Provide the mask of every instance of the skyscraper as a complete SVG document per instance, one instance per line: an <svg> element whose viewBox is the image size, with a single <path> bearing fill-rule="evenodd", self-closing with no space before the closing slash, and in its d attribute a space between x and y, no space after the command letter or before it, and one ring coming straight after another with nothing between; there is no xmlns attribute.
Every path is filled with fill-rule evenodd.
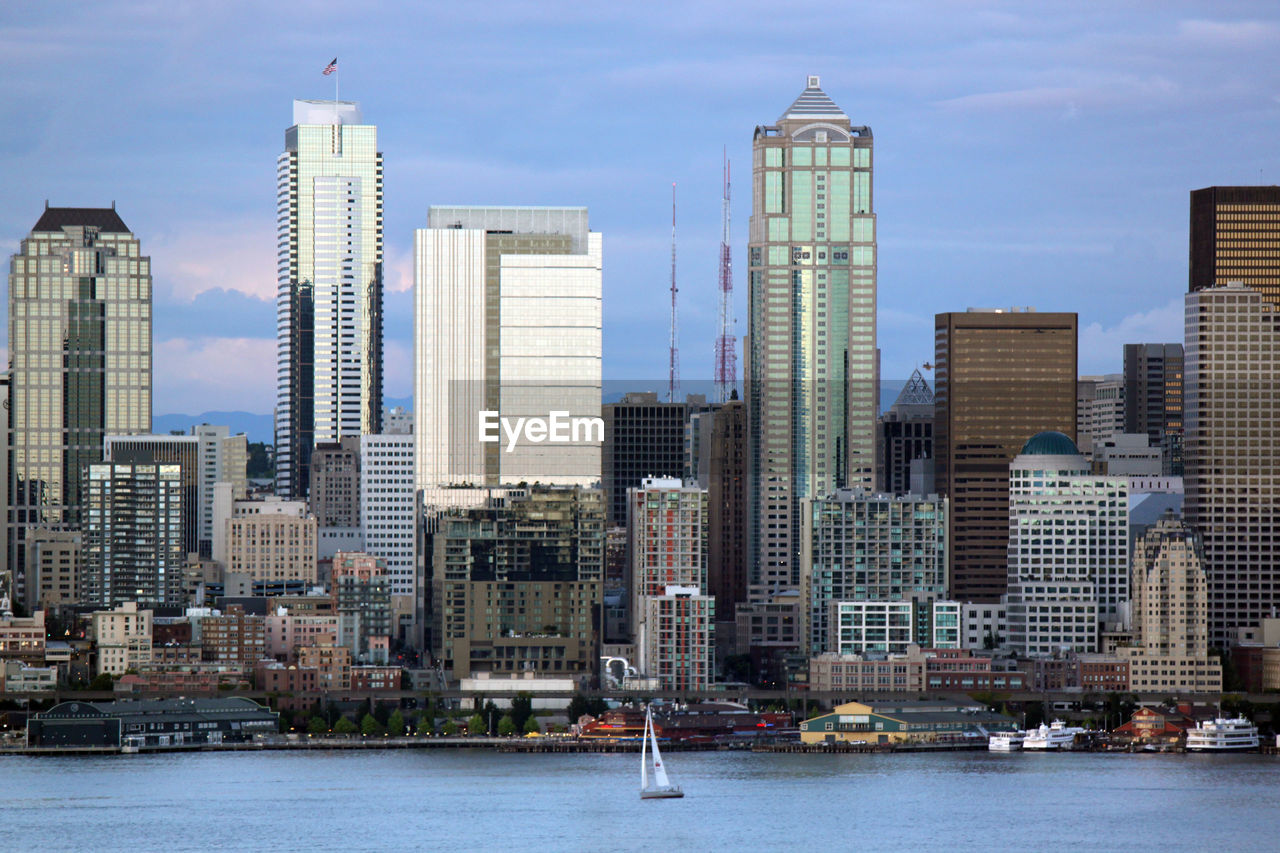
<svg viewBox="0 0 1280 853"><path fill-rule="evenodd" d="M1163 473L1177 475L1183 474L1184 408L1184 346L1180 343L1124 344L1124 433L1147 433L1151 447L1160 447L1163 455Z"/></svg>
<svg viewBox="0 0 1280 853"><path fill-rule="evenodd" d="M1230 186L1199 189L1191 192L1190 216L1189 288L1192 292L1233 282L1240 282L1260 292L1267 302L1280 302L1280 186Z"/></svg>
<svg viewBox="0 0 1280 853"><path fill-rule="evenodd" d="M152 315L150 258L141 254L140 243L113 208L46 208L10 263L8 306L10 369L6 544L7 577L21 597L26 531L33 528L73 529L81 524L82 481L86 465L102 461L104 435L149 432L152 400Z"/></svg>
<svg viewBox="0 0 1280 853"><path fill-rule="evenodd" d="M964 602L996 602L1006 589L1008 574L1009 464L1030 436L1051 429L1073 437L1076 430L1077 316L1065 313L1038 313L1031 310L972 310L940 314L935 317L935 415L934 442L936 485L939 494L951 498L952 599Z"/></svg>
<svg viewBox="0 0 1280 853"><path fill-rule="evenodd" d="M876 239L872 192L872 135L869 127L852 125L848 116L821 90L818 76L809 76L805 90L774 124L756 127L753 145L753 209L749 229L749 333L747 389L752 484L748 543L753 582L776 589L794 587L798 580L802 501L843 487L873 489L876 401Z"/></svg>
<svg viewBox="0 0 1280 853"><path fill-rule="evenodd" d="M415 231L415 388L416 486L420 488L463 483L491 485L527 482L589 486L600 480L601 410L601 358L602 235L589 230L586 208L512 207L430 207L427 228Z"/></svg>
<svg viewBox="0 0 1280 853"><path fill-rule="evenodd" d="M381 337L382 333L383 191L382 161L375 125L364 124L358 104L352 102L299 100L293 106L293 125L285 132L285 149L277 162L278 248L277 346L278 390L276 416L277 495L293 499L307 496L310 454L316 443L338 443L342 437L380 432L382 411Z"/></svg>
<svg viewBox="0 0 1280 853"><path fill-rule="evenodd" d="M1255 625L1280 605L1280 411L1276 382L1280 372L1280 311L1257 289L1237 283L1190 292L1186 297L1186 416L1184 517L1203 536L1204 567L1208 582L1209 645L1227 648L1232 627Z"/></svg>
<svg viewBox="0 0 1280 853"><path fill-rule="evenodd" d="M185 605L183 531L184 499L181 467L175 464L140 464L100 463L87 466L85 496L86 522L84 526L84 597L89 604L111 608L125 602L153 605Z"/></svg>

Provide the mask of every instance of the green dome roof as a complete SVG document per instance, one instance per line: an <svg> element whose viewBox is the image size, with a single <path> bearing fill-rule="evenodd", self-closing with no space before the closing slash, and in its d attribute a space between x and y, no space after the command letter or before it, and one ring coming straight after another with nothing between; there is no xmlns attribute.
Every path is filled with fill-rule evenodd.
<svg viewBox="0 0 1280 853"><path fill-rule="evenodd" d="M1079 451L1075 443L1066 435L1057 431L1046 431L1037 434L1027 441L1021 451L1021 455L1039 455L1072 456L1079 455Z"/></svg>

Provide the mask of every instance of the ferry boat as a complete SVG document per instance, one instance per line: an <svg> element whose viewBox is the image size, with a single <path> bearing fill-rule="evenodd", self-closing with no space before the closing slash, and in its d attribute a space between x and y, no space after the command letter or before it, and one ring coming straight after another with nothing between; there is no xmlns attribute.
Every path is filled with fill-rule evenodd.
<svg viewBox="0 0 1280 853"><path fill-rule="evenodd" d="M1008 752L1019 751L1024 747L1025 733L1021 731L993 732L989 737L988 747L990 751L999 752Z"/></svg>
<svg viewBox="0 0 1280 853"><path fill-rule="evenodd" d="M1260 743L1257 727L1243 717L1227 719L1221 718L1199 723L1187 733L1186 750L1193 752L1228 752L1256 750Z"/></svg>
<svg viewBox="0 0 1280 853"><path fill-rule="evenodd" d="M1084 728L1068 726L1061 720L1054 720L1051 725L1042 724L1038 729L1027 730L1023 745L1023 750L1070 750L1074 746L1076 735L1084 732Z"/></svg>

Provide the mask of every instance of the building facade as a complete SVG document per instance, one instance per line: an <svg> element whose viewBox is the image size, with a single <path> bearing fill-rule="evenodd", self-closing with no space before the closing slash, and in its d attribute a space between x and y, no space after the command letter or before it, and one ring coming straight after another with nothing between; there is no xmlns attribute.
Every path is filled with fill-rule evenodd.
<svg viewBox="0 0 1280 853"><path fill-rule="evenodd" d="M227 533L226 568L227 573L248 575L253 581L296 581L306 585L315 585L317 578L317 527L315 517L308 512L305 503L289 501L240 501L235 503L232 517L225 521Z"/></svg>
<svg viewBox="0 0 1280 853"><path fill-rule="evenodd" d="M1030 436L1049 429L1073 435L1076 428L1077 315L1036 312L1030 309L977 310L940 314L935 318L935 471L938 494L951 498L951 597L966 602L996 602L1007 590L1009 463Z"/></svg>
<svg viewBox="0 0 1280 853"><path fill-rule="evenodd" d="M1010 646L1021 655L1052 654L1068 646L1077 653L1097 652L1102 625L1126 621L1129 598L1128 478L1096 476L1069 437L1059 432L1042 432L1029 439L1010 465L1007 614Z"/></svg>
<svg viewBox="0 0 1280 853"><path fill-rule="evenodd" d="M0 572L0 594L24 596L26 531L33 528L77 529L83 522L81 507L85 466L102 461L103 439L106 434L144 433L150 430L152 397L152 262L113 207L109 208L46 208L11 260L8 282L8 340L9 362L7 422L9 440L6 456L7 541Z"/></svg>
<svg viewBox="0 0 1280 853"><path fill-rule="evenodd" d="M1162 474L1180 476L1183 472L1184 415L1184 347L1182 343L1143 343L1124 345L1124 433L1146 433L1152 446L1162 450Z"/></svg>
<svg viewBox="0 0 1280 853"><path fill-rule="evenodd" d="M316 443L337 443L342 437L380 432L382 412L383 191L382 154L378 149L376 126L365 123L357 103L338 101L294 100L292 126L285 131L285 149L277 159L278 269L277 320L276 493L285 498L305 498L310 482L310 455Z"/></svg>
<svg viewBox="0 0 1280 853"><path fill-rule="evenodd" d="M488 485L531 483L589 486L599 482L603 425L601 421L601 358L602 235L589 230L586 208L500 207L430 207L427 228L415 231L414 433L417 443L416 485L418 489L457 484Z"/></svg>
<svg viewBox="0 0 1280 853"><path fill-rule="evenodd" d="M320 528L357 528L361 526L361 444L363 436L343 436L339 442L317 444L312 451L310 467L310 484L308 502Z"/></svg>
<svg viewBox="0 0 1280 853"><path fill-rule="evenodd" d="M807 501L802 586L805 594L808 623L808 643L811 656L834 650L834 603L853 601L915 602L922 605L946 598L948 571L947 530L947 500L932 496L874 494L844 489L821 499ZM930 646L934 644L913 627L908 641Z"/></svg>
<svg viewBox="0 0 1280 853"><path fill-rule="evenodd" d="M152 633L153 611L139 609L135 601L127 601L112 609L92 613L90 620L91 637L95 642L97 653L95 675L105 673L120 675L131 669L138 670L150 663L152 656Z"/></svg>
<svg viewBox="0 0 1280 853"><path fill-rule="evenodd" d="M415 489L414 484L415 442L413 434L362 435L360 442L361 469L359 491L363 547L365 551L384 561L392 595L412 596L416 594L414 521L415 515Z"/></svg>
<svg viewBox="0 0 1280 853"><path fill-rule="evenodd" d="M608 526L623 526L627 523L628 490L638 488L644 478L681 478L686 468L686 427L692 414L700 410L699 398L691 396L683 402L660 402L656 392L632 392L624 395L620 402L603 404L602 411L605 428L605 438L602 450L602 487L605 494Z"/></svg>
<svg viewBox="0 0 1280 853"><path fill-rule="evenodd" d="M1184 518L1203 535L1204 567L1208 580L1210 645L1226 649L1233 627L1255 625L1280 605L1280 455L1280 396L1275 393L1276 378L1280 376L1280 315L1258 290L1235 284L1194 291L1186 296L1186 421Z"/></svg>
<svg viewBox="0 0 1280 853"><path fill-rule="evenodd" d="M179 465L98 463L86 468L83 588L86 603L109 608L128 601L154 605L181 605L185 603L184 499L181 470Z"/></svg>
<svg viewBox="0 0 1280 853"><path fill-rule="evenodd" d="M748 525L752 583L775 588L794 588L800 580L803 501L840 488L874 488L875 420L878 408L876 358L876 222L873 204L873 139L869 127L852 125L848 116L821 90L818 76L809 76L806 88L774 124L756 127L753 142L752 213L749 226L749 331L746 386L752 478Z"/></svg>
<svg viewBox="0 0 1280 853"><path fill-rule="evenodd" d="M477 503L472 496L428 519L424 546L430 556L431 598L429 647L437 665L457 679L479 672L591 673L597 668L604 553L603 501L600 491L567 487L534 486L485 490Z"/></svg>
<svg viewBox="0 0 1280 853"><path fill-rule="evenodd" d="M889 494L905 494L912 491L912 463L926 463L932 476L934 407L932 391L917 368L893 404L880 418L878 423L880 448L877 457L877 490ZM921 491L932 492L933 488L929 487Z"/></svg>
<svg viewBox="0 0 1280 853"><path fill-rule="evenodd" d="M334 556L331 582L337 614L338 643L350 649L353 661L366 664L384 665L388 662L392 629L391 583L386 564L382 558L363 553L340 553Z"/></svg>
<svg viewBox="0 0 1280 853"><path fill-rule="evenodd" d="M1190 198L1189 290L1193 292L1238 282L1259 292L1265 302L1280 303L1280 187L1274 186L1215 186L1192 191Z"/></svg>

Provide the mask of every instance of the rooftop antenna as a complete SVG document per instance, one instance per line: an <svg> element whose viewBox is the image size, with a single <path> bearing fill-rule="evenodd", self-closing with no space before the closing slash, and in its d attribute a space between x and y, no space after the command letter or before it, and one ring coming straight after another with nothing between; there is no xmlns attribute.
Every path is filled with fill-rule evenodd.
<svg viewBox="0 0 1280 853"><path fill-rule="evenodd" d="M730 239L730 168L726 149L723 156L722 237L720 249L719 279L720 301L720 325L715 347L715 402L724 403L729 401L736 386L736 339L733 333L732 275Z"/></svg>
<svg viewBox="0 0 1280 853"><path fill-rule="evenodd" d="M670 281L671 303L670 335L669 350L669 375L668 402L676 402L680 389L679 370L677 308L676 257L676 182L672 183L672 232L671 255L671 276Z"/></svg>

